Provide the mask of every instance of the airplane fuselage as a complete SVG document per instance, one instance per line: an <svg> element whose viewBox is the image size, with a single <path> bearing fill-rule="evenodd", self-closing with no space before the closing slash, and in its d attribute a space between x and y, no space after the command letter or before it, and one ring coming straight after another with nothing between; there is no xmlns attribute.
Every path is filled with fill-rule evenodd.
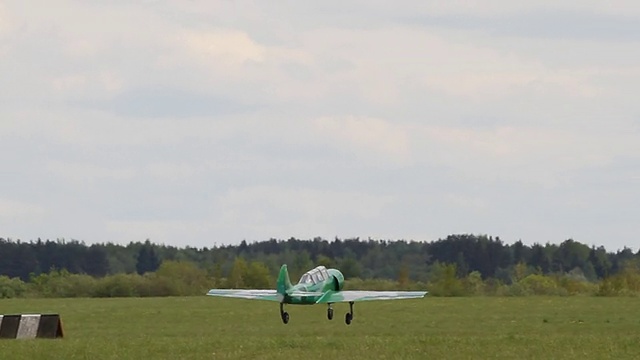
<svg viewBox="0 0 640 360"><path fill-rule="evenodd" d="M289 288L282 301L284 304L308 305L312 305L318 303L318 301L332 291L339 291L343 289L344 278L343 274L337 269L327 269L327 271L329 278L314 284L310 284L300 283L293 285Z"/></svg>

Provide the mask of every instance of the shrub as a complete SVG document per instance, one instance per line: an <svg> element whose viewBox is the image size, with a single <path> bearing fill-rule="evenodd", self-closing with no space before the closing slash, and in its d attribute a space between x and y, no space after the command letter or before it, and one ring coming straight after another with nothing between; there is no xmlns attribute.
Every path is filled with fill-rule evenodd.
<svg viewBox="0 0 640 360"><path fill-rule="evenodd" d="M20 297L27 292L27 286L21 279L17 278L10 278L7 276L0 276L0 298L11 298Z"/></svg>
<svg viewBox="0 0 640 360"><path fill-rule="evenodd" d="M536 295L566 295L569 293L564 289L559 287L554 279L543 275L534 274L530 274L520 281L519 280L518 285L522 286L524 291L529 294Z"/></svg>
<svg viewBox="0 0 640 360"><path fill-rule="evenodd" d="M117 274L115 275L109 276L99 279L95 290L94 296L99 297L128 297L139 296L140 285L142 276L135 274Z"/></svg>

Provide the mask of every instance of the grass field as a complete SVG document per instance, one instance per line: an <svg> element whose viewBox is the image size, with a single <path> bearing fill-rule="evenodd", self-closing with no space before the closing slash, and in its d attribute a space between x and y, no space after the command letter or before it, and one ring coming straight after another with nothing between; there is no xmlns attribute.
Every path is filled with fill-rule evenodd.
<svg viewBox="0 0 640 360"><path fill-rule="evenodd" d="M0 340L0 359L273 359L277 358L302 359L424 359L428 358L465 359L607 359L640 359L640 298L550 297L497 298L493 297L461 298L446 298L356 303L354 324L346 326L343 319L349 305L335 304L336 317L331 321L326 320L326 306L287 306L292 319L288 325L281 324L277 303L202 297L184 298L60 299L22 299L0 300L0 314L58 312L62 315L65 338L58 340Z"/></svg>

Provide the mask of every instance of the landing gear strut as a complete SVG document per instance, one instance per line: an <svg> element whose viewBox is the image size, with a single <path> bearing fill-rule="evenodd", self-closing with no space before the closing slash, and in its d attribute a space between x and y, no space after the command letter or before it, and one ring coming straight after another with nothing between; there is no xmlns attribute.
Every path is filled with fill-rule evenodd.
<svg viewBox="0 0 640 360"><path fill-rule="evenodd" d="M327 312L327 316L328 320L332 320L333 318L333 312L332 303L329 303L328 306Z"/></svg>
<svg viewBox="0 0 640 360"><path fill-rule="evenodd" d="M284 324L287 324L289 321L289 315L284 309L283 303L280 303L280 312L281 318Z"/></svg>
<svg viewBox="0 0 640 360"><path fill-rule="evenodd" d="M346 313L345 318L345 323L348 325L350 325L354 315L353 306L354 302L350 301L352 302L349 302L350 310L350 312Z"/></svg>

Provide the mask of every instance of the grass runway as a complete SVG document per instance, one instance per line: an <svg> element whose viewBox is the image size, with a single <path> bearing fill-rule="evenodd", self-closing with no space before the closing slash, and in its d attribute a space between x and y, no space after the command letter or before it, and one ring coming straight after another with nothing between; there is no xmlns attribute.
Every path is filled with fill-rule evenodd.
<svg viewBox="0 0 640 360"><path fill-rule="evenodd" d="M640 298L554 297L533 297L511 298L488 297L446 298L427 297L423 299L356 303L354 322L348 327L343 321L348 308L347 304L334 304L335 316L332 321L326 320L326 306L286 306L292 318L287 326L281 323L277 303L201 296L180 298L62 299L22 299L0 300L0 314L57 312L61 314L66 338L57 340L0 340L0 359L19 359L315 359L607 359L640 359Z"/></svg>

